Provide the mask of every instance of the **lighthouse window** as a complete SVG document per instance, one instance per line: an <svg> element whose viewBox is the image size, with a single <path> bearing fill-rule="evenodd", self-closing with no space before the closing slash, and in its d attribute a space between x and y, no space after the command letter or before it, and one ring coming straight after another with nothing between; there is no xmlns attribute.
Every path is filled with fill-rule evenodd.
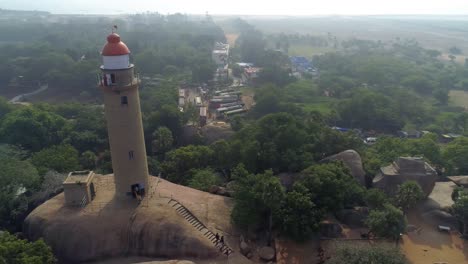
<svg viewBox="0 0 468 264"><path fill-rule="evenodd" d="M129 160L133 160L134 158L134 151L129 151Z"/></svg>
<svg viewBox="0 0 468 264"><path fill-rule="evenodd" d="M121 96L121 105L128 105L128 100L127 96Z"/></svg>
<svg viewBox="0 0 468 264"><path fill-rule="evenodd" d="M115 74L105 74L105 77L104 82L105 86L107 86L115 84Z"/></svg>

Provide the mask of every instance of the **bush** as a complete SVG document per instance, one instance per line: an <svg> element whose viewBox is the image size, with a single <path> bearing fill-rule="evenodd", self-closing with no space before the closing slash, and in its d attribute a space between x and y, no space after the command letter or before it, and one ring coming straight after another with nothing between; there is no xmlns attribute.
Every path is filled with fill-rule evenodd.
<svg viewBox="0 0 468 264"><path fill-rule="evenodd" d="M25 240L21 240L12 235L7 232L2 232L4 233L0 233L0 263L11 264L52 264L57 262L52 252L50 247L46 245L42 239L34 242L29 242Z"/></svg>

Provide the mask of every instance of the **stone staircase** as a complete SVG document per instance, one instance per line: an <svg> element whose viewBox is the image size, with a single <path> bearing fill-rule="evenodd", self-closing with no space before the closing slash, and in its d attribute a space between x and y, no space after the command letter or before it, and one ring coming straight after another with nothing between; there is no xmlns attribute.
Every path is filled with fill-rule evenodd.
<svg viewBox="0 0 468 264"><path fill-rule="evenodd" d="M183 217L194 227L198 230L213 243L214 246L227 256L228 256L234 251L224 243L224 244L217 241L214 233L210 230L199 220L190 212L187 208L177 201L171 198L168 203L175 209L177 213Z"/></svg>

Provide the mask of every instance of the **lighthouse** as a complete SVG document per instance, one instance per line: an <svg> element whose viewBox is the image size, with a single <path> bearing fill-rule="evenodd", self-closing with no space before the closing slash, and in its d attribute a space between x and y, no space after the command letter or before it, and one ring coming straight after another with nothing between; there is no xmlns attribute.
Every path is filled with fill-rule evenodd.
<svg viewBox="0 0 468 264"><path fill-rule="evenodd" d="M139 80L134 70L134 65L130 63L130 51L126 45L122 42L120 36L114 32L107 37L107 42L101 51L102 61L100 80L99 86L103 93L107 125L115 184L115 192L117 197L136 196L141 197L148 186L148 169L139 97Z"/></svg>

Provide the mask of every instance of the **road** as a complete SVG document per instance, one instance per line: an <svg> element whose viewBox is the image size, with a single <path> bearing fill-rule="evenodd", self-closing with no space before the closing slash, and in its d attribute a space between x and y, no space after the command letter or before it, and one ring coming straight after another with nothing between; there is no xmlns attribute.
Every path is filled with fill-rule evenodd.
<svg viewBox="0 0 468 264"><path fill-rule="evenodd" d="M14 104L15 103L21 102L26 98L30 96L32 96L44 91L48 89L48 84L44 84L46 85L41 85L40 88L32 92L18 95L11 99L9 102Z"/></svg>

